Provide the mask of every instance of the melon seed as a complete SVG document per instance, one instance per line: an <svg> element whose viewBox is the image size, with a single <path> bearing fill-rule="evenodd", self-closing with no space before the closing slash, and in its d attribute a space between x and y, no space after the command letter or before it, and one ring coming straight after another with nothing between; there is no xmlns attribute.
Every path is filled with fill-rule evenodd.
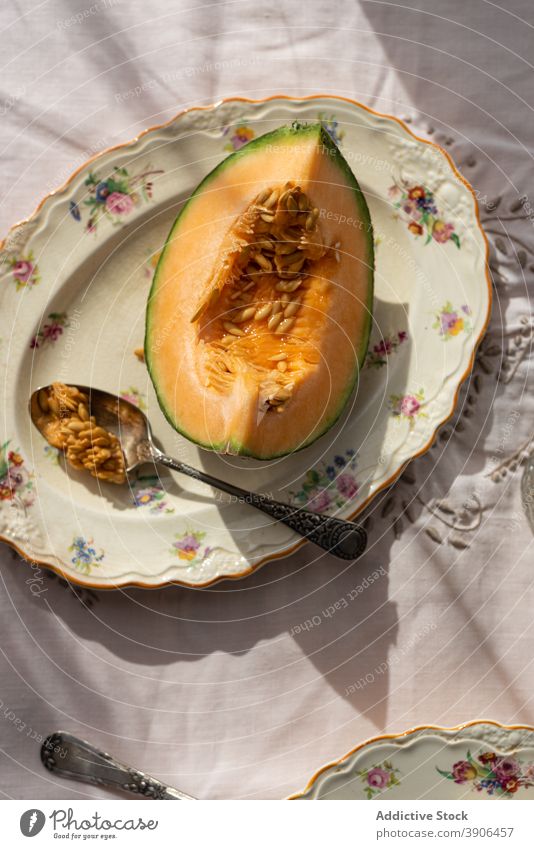
<svg viewBox="0 0 534 849"><path fill-rule="evenodd" d="M80 433L86 429L86 421L81 421L73 420L67 423L67 428L72 431L76 433Z"/></svg>
<svg viewBox="0 0 534 849"><path fill-rule="evenodd" d="M285 318L289 318L295 315L298 311L300 307L300 300L294 300L287 305L284 310L284 314Z"/></svg>
<svg viewBox="0 0 534 849"><path fill-rule="evenodd" d="M290 228L284 231L280 231L279 235L279 239L283 242L295 242L299 240L302 233L300 227L295 228Z"/></svg>
<svg viewBox="0 0 534 849"><path fill-rule="evenodd" d="M277 255L282 255L291 254L294 250L295 245L294 242L277 242L275 246L275 251Z"/></svg>
<svg viewBox="0 0 534 849"><path fill-rule="evenodd" d="M315 227L319 214L319 210L315 207L308 215L306 221L305 227L308 232L312 231Z"/></svg>
<svg viewBox="0 0 534 849"><path fill-rule="evenodd" d="M276 313L270 317L267 325L269 330L275 330L278 326L282 318L282 313Z"/></svg>
<svg viewBox="0 0 534 849"><path fill-rule="evenodd" d="M244 331L231 322L225 321L223 324L224 329L230 334L234 336L245 336Z"/></svg>
<svg viewBox="0 0 534 849"><path fill-rule="evenodd" d="M240 314L240 322L246 321L251 319L254 315L256 310L255 311L255 307L248 307L244 309L243 309Z"/></svg>
<svg viewBox="0 0 534 849"><path fill-rule="evenodd" d="M297 290L301 286L303 279L300 275L295 279L285 280L281 280L276 284L275 289L280 292L291 293Z"/></svg>
<svg viewBox="0 0 534 849"><path fill-rule="evenodd" d="M268 401L271 403L280 403L285 401L289 399L292 393L288 389L283 387L279 387L273 395L268 397Z"/></svg>
<svg viewBox="0 0 534 849"><path fill-rule="evenodd" d="M260 253L255 253L254 258L255 262L260 266L260 268L267 272L272 271L272 265L270 261L264 255Z"/></svg>
<svg viewBox="0 0 534 849"><path fill-rule="evenodd" d="M279 195L279 189L274 189L268 197L263 201L263 205L268 209L270 209L275 206L276 202L278 201Z"/></svg>
<svg viewBox="0 0 534 849"><path fill-rule="evenodd" d="M282 305L281 301L278 300L274 302L273 301L271 309L272 315L274 315L282 311Z"/></svg>
<svg viewBox="0 0 534 849"><path fill-rule="evenodd" d="M49 405L47 393L44 389L41 389L38 394L38 404L42 411L46 413L49 412Z"/></svg>
<svg viewBox="0 0 534 849"><path fill-rule="evenodd" d="M269 224L265 222L260 219L254 228L255 234L269 234L271 228Z"/></svg>
<svg viewBox="0 0 534 849"><path fill-rule="evenodd" d="M271 362L279 362L287 359L288 354L285 352L284 352L274 355L269 358Z"/></svg>
<svg viewBox="0 0 534 849"><path fill-rule="evenodd" d="M280 372L284 373L287 369L287 363L284 361L280 361L277 363L277 367Z"/></svg>
<svg viewBox="0 0 534 849"><path fill-rule="evenodd" d="M294 324L295 320L292 316L291 318L286 318L281 321L276 328L275 332L278 334L282 334L288 332Z"/></svg>
<svg viewBox="0 0 534 849"><path fill-rule="evenodd" d="M257 196L256 201L257 204L261 205L270 197L272 190L270 187L265 189Z"/></svg>
<svg viewBox="0 0 534 849"><path fill-rule="evenodd" d="M78 415L81 421L85 421L83 422L89 421L89 413L87 408L84 403L80 403L78 406Z"/></svg>
<svg viewBox="0 0 534 849"><path fill-rule="evenodd" d="M275 250L275 246L273 242L269 239L260 240L254 244L259 249L266 251L271 252Z"/></svg>
<svg viewBox="0 0 534 849"><path fill-rule="evenodd" d="M266 303L257 309L254 316L255 320L260 321L267 317L271 311L271 303Z"/></svg>
<svg viewBox="0 0 534 849"><path fill-rule="evenodd" d="M298 252L299 258L288 266L285 270L287 271L298 272L300 271L306 259L302 252Z"/></svg>
<svg viewBox="0 0 534 849"><path fill-rule="evenodd" d="M290 195L291 195L292 189L290 185L286 184L286 187L281 196L279 200L279 206L283 209L287 209L287 202Z"/></svg>
<svg viewBox="0 0 534 849"><path fill-rule="evenodd" d="M287 199L287 208L290 214L293 215L297 214L299 210L297 202L294 195L290 194Z"/></svg>
<svg viewBox="0 0 534 849"><path fill-rule="evenodd" d="M287 254L278 255L275 260L277 267L284 267L293 263L298 260L302 259L302 252L298 250L293 250L291 253Z"/></svg>

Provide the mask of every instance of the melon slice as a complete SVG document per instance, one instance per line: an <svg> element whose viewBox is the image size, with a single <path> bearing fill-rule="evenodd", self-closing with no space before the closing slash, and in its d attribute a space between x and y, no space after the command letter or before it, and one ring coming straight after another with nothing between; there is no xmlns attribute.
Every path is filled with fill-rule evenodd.
<svg viewBox="0 0 534 849"><path fill-rule="evenodd" d="M340 415L352 391L366 353L370 329L373 292L373 234L368 208L354 175L336 145L319 124L281 128L256 139L228 157L202 181L176 219L158 263L148 301L145 346L146 362L163 412L174 429L201 446L220 452L269 459L302 449L323 434Z"/></svg>

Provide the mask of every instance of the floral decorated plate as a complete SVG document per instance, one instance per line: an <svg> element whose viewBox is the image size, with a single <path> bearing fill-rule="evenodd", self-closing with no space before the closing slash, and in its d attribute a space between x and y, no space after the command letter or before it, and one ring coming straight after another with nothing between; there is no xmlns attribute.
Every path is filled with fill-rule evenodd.
<svg viewBox="0 0 534 849"><path fill-rule="evenodd" d="M523 726L505 726L489 721L478 721L450 729L431 726L417 728L398 735L379 737L362 744L339 761L324 767L313 777L304 791L291 798L300 800L331 799L433 800L488 799L534 799L534 728Z"/></svg>
<svg viewBox="0 0 534 849"><path fill-rule="evenodd" d="M125 396L148 412L157 439L168 452L221 478L318 511L354 517L372 497L396 478L406 463L429 447L439 426L452 414L461 381L466 377L489 315L490 293L486 269L487 245L479 223L474 195L443 150L414 136L401 122L344 99L319 96L301 100L277 97L259 103L240 99L182 113L165 125L150 129L132 142L104 152L80 168L61 189L45 198L31 218L10 230L0 252L0 367L2 382L0 452L0 536L30 559L45 564L81 584L102 587L129 585L158 586L172 581L201 587L221 578L240 578L270 559L286 554L303 542L287 528L247 506L236 504L194 481L146 467L127 487L104 484L69 468L31 425L27 403L33 389L56 380L91 385ZM355 395L338 424L314 445L290 457L268 463L214 455L186 441L172 430L160 412L145 366L133 352L143 344L145 304L155 264L172 221L194 187L225 155L256 136L293 120L321 121L338 143L365 192L374 224L376 247L376 290L371 344Z"/></svg>

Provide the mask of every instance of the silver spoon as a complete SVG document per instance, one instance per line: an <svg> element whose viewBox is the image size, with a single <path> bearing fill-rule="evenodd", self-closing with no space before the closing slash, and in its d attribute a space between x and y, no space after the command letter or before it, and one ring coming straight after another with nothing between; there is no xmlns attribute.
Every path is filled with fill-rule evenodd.
<svg viewBox="0 0 534 849"><path fill-rule="evenodd" d="M131 473L140 465L149 462L163 465L232 495L240 502L251 505L283 523L302 536L333 555L346 560L354 560L364 552L367 542L366 529L353 522L305 510L286 503L278 502L265 495L247 491L174 459L166 455L155 446L147 417L133 404L113 394L86 386L76 385L79 390L88 396L90 414L95 417L98 425L115 434L119 439L125 459L127 473ZM39 418L42 414L38 402L39 391L50 387L41 387L32 393L30 401L31 418L36 427Z"/></svg>
<svg viewBox="0 0 534 849"><path fill-rule="evenodd" d="M172 787L166 785L154 778L134 768L124 765L105 752L99 750L86 741L64 731L58 731L48 736L41 747L41 759L44 766L50 771L64 778L70 778L94 785L107 786L158 800L193 800L194 798Z"/></svg>

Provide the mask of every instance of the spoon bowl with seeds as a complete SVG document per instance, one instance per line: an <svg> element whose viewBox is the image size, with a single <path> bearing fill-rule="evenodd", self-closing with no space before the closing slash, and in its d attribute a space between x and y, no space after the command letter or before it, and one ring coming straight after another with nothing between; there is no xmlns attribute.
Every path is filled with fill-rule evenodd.
<svg viewBox="0 0 534 849"><path fill-rule="evenodd" d="M240 503L249 504L289 527L298 534L336 557L346 560L356 560L364 551L368 542L364 528L353 522L301 509L289 504L276 501L263 494L245 490L172 458L163 453L154 443L149 420L140 409L130 402L111 393L83 385L54 383L35 390L30 399L29 406L32 422L49 443L64 452L67 460L74 468L88 471L92 476L111 483L126 484L130 473L143 464L150 462L165 466L233 496ZM278 368L283 372L285 359L278 359Z"/></svg>

